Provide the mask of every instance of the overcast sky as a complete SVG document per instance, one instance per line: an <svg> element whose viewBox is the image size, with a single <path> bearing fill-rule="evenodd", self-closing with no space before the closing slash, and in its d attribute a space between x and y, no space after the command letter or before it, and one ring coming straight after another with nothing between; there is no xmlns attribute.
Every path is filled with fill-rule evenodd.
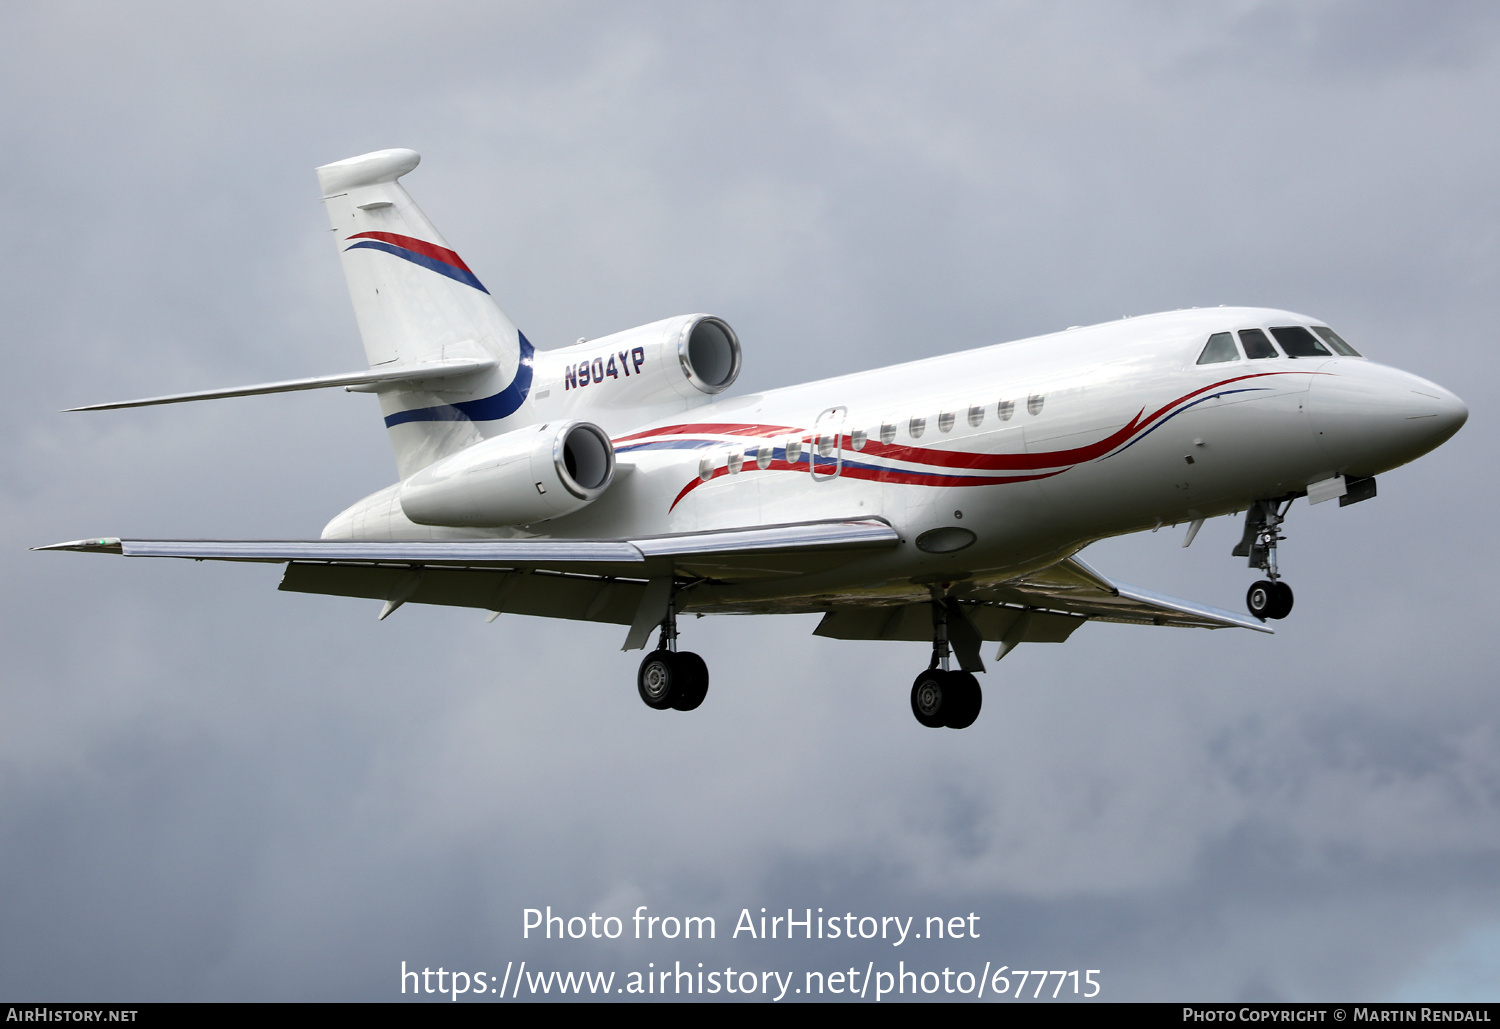
<svg viewBox="0 0 1500 1029"><path fill-rule="evenodd" d="M1491 3L549 4L10 4L0 9L0 263L6 336L0 479L0 996L13 1000L398 999L400 963L500 974L506 965L627 972L673 963L805 971L844 967L1100 969L1105 999L1495 999L1500 976L1500 692L1496 688L1496 337L1500 316L1500 9ZM1225 303L1273 306L1319 316L1367 354L1455 389L1473 412L1459 436L1413 465L1382 476L1374 503L1294 507L1281 560L1298 606L1276 635L1097 625L991 664L981 719L963 733L921 730L906 698L925 646L813 639L814 617L702 619L681 627L713 672L708 701L693 715L650 711L638 700L622 628L409 606L381 624L373 601L277 593L278 568L29 553L26 547L85 536L300 537L396 476L374 398L329 391L100 414L57 414L71 405L355 369L363 359L312 169L387 146L423 153L406 186L532 341L546 348L691 310L724 316L744 341L743 392L1150 311ZM1222 518L1183 551L1178 530L1095 544L1087 558L1124 581L1234 609L1254 574L1228 553L1240 529ZM885 916L979 914L980 940L781 944L727 938L742 907ZM522 909L550 905L561 913L714 915L713 944L522 941Z"/></svg>

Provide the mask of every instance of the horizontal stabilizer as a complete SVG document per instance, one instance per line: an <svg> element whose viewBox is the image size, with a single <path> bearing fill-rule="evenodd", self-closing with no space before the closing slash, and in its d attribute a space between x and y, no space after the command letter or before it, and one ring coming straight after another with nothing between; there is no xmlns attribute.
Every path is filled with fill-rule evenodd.
<svg viewBox="0 0 1500 1029"><path fill-rule="evenodd" d="M496 369L496 361L492 357L455 359L375 369L368 371L281 381L224 389L175 394L135 400L98 404L65 409L70 412L118 409L336 387L377 387L387 384L413 389L452 390L457 385L453 379L484 374Z"/></svg>

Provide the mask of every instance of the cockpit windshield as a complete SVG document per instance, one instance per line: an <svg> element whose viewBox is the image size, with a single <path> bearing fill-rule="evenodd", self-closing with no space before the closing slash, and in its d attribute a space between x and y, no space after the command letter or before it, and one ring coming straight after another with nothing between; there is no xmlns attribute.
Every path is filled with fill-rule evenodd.
<svg viewBox="0 0 1500 1029"><path fill-rule="evenodd" d="M1313 331L1319 335L1337 353L1342 356L1360 357L1363 356L1339 336L1332 329L1325 326L1314 326Z"/></svg>
<svg viewBox="0 0 1500 1029"><path fill-rule="evenodd" d="M1268 329L1280 348L1273 344L1266 330L1255 328L1237 330L1244 357L1252 360L1263 359L1325 357L1339 356L1358 357L1363 356L1327 326L1279 326ZM1197 365L1207 365L1241 360L1240 350L1236 348L1233 333L1225 331L1212 334L1197 358Z"/></svg>
<svg viewBox="0 0 1500 1029"><path fill-rule="evenodd" d="M1240 340L1248 359L1265 359L1276 358L1280 356L1263 331L1259 329L1244 329L1239 331Z"/></svg>
<svg viewBox="0 0 1500 1029"><path fill-rule="evenodd" d="M1271 327L1271 332L1289 358L1327 357L1334 356L1306 327L1300 326Z"/></svg>
<svg viewBox="0 0 1500 1029"><path fill-rule="evenodd" d="M1199 357L1196 363L1201 365L1234 361L1239 360L1239 354L1234 344L1231 332L1220 332L1212 335Z"/></svg>

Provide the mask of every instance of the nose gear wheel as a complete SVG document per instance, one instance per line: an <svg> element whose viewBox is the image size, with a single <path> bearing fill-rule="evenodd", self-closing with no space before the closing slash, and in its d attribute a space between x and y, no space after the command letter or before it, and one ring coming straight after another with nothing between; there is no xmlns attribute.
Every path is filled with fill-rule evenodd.
<svg viewBox="0 0 1500 1029"><path fill-rule="evenodd" d="M1291 611L1294 600L1291 588L1284 582L1278 581L1260 580L1253 584L1247 592L1246 603L1251 614L1262 620L1285 618Z"/></svg>
<svg viewBox="0 0 1500 1029"><path fill-rule="evenodd" d="M1232 552L1234 556L1246 557L1250 567L1260 569L1268 578L1254 582L1247 592L1246 605L1252 615L1261 620L1285 618L1292 610L1293 596L1291 588L1281 580L1277 559L1277 545L1286 538L1279 532L1290 504L1301 493L1269 500L1258 501L1247 511L1242 539Z"/></svg>

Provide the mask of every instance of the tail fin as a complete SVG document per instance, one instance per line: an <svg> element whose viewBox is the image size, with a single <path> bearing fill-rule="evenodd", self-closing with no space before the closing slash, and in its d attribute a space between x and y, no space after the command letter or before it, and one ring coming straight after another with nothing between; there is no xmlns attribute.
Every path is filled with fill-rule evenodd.
<svg viewBox="0 0 1500 1029"><path fill-rule="evenodd" d="M439 392L401 388L402 384L356 387L378 391L401 477L405 478L439 459L527 420L526 404L531 386L533 349L474 274L428 220L397 180L416 167L421 157L411 150L393 148L318 167L317 172L371 369L465 359L492 359L497 367L479 381L455 382L463 391Z"/></svg>

